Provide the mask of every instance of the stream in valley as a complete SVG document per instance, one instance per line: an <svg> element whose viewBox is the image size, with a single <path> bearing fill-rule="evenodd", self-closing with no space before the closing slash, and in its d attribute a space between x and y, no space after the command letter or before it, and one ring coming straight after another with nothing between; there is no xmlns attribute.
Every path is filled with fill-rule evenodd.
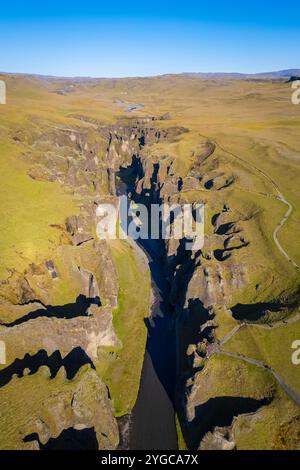
<svg viewBox="0 0 300 470"><path fill-rule="evenodd" d="M159 450L172 450L177 449L177 437L175 423L175 414L173 405L176 373L175 330L175 325L167 302L168 294L168 286L164 276L163 267L158 253L153 250L154 241L148 240L140 240L141 244L148 255L152 281L153 299L150 316L147 322L148 335L138 398L131 417L130 448L134 449Z"/></svg>
<svg viewBox="0 0 300 470"><path fill-rule="evenodd" d="M141 250L146 254L151 274L152 290L152 302L149 317L146 322L148 333L139 391L136 403L130 415L125 416L119 420L121 439L120 449L147 450L174 450L178 448L175 422L174 397L176 378L175 320L173 316L168 302L169 292L169 286L165 276L163 262L160 253L160 242L156 240L144 240L140 239L135 241L137 253Z"/></svg>

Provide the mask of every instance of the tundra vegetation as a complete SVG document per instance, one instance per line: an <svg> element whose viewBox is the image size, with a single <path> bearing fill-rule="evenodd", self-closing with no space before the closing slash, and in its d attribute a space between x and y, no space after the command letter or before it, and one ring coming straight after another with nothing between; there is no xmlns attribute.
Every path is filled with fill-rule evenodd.
<svg viewBox="0 0 300 470"><path fill-rule="evenodd" d="M300 430L300 375L291 360L293 341L300 339L300 252L299 248L300 202L298 191L300 179L300 117L298 107L291 104L291 87L285 80L256 79L238 80L180 75L129 79L65 79L3 74L7 92L6 104L0 106L0 213L0 340L6 344L6 364L0 364L0 449L60 448L67 442L75 447L116 448L120 440L117 419L132 411L138 394L147 334L145 319L151 314L151 280L147 262L138 247L124 240L100 241L96 235L96 207L102 203L116 203L119 170L134 199L141 202L196 203L205 204L205 241L203 249L193 252L182 250L181 240L168 240L160 247L169 288L168 299L176 325L176 386L174 401L179 448L203 449L298 449Z"/></svg>

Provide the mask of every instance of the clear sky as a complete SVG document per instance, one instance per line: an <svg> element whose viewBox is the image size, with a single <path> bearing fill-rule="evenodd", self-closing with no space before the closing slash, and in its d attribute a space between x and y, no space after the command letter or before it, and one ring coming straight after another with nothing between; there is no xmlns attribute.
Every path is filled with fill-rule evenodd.
<svg viewBox="0 0 300 470"><path fill-rule="evenodd" d="M204 0L161 1L155 0L105 0L71 0L33 1L6 0L0 4L0 71L48 74L64 76L91 76L98 77L141 76L186 72L261 72L289 68L300 68L300 4L298 0L291 2L280 0Z"/></svg>

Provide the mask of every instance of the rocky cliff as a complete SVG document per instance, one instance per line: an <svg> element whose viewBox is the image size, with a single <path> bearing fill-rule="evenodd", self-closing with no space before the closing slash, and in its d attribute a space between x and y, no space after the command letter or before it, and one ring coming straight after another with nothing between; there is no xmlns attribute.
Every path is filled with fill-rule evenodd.
<svg viewBox="0 0 300 470"><path fill-rule="evenodd" d="M103 202L115 203L120 184L125 184L133 201L146 203L203 203L205 207L205 244L200 251L185 250L185 240L165 240L160 245L160 254L168 287L164 299L170 306L176 326L176 351L177 383L174 402L186 446L193 449L299 448L299 384L289 359L285 360L281 349L289 350L298 333L299 277L294 265L288 262L274 243L272 232L284 215L276 183L259 167L266 154L266 142L254 143L241 133L235 139L215 131L222 144L199 131L211 127L211 109L207 110L201 100L204 93L210 94L213 84L192 85L200 97L183 102L176 98L173 113L166 114L161 92L148 107L165 111L153 114L139 111L139 117L123 117L121 112L111 113L116 83L100 84L74 83L72 99L69 84L63 84L64 93L57 93L57 84L27 80L21 86L18 78L10 77L14 99L0 124L0 141L2 160L1 186L5 187L6 204L1 209L6 228L1 233L2 262L0 284L0 340L6 344L6 363L0 366L0 396L3 409L0 418L0 448L36 448L87 447L110 449L118 447L119 433L116 418L132 411L138 391L147 334L144 319L149 313L149 270L131 246L118 240L112 243L96 238L96 207ZM241 139L252 152L248 159L233 151ZM34 91L24 104L19 97L24 87ZM241 101L239 89L231 103L233 107ZM198 104L202 106L201 122L196 120ZM187 95L189 89L179 83L175 86ZM50 106L49 93L55 93L55 106ZM170 94L168 82L164 90L166 97ZM173 94L167 103L175 102Z"/></svg>

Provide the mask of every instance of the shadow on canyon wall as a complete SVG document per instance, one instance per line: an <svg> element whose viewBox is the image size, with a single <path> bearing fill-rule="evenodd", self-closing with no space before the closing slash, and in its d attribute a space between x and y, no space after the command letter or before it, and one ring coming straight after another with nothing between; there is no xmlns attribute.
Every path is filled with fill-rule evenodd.
<svg viewBox="0 0 300 470"><path fill-rule="evenodd" d="M41 308L29 313L18 319L10 323L2 323L3 326L9 327L13 327L34 319L41 317L54 318L59 318L70 319L75 318L81 316L88 316L88 309L92 304L96 305L101 306L101 302L99 297L89 298L81 294L77 297L75 302L59 306L46 305Z"/></svg>
<svg viewBox="0 0 300 470"><path fill-rule="evenodd" d="M68 354L63 358L58 350L49 356L45 350L39 350L35 355L26 354L23 359L17 359L7 367L1 370L0 371L0 387L2 387L9 383L15 373L19 377L24 377L24 369L28 369L28 375L32 375L36 373L41 366L47 366L50 370L51 378L55 377L61 367L64 366L66 371L67 378L70 380L74 378L80 368L86 364L90 364L93 369L95 369L94 364L84 350L80 347L76 347Z"/></svg>
<svg viewBox="0 0 300 470"><path fill-rule="evenodd" d="M261 407L267 405L271 402L271 398L265 398L261 400L257 400L252 398L236 397L218 397L207 400L207 402L202 405L196 407L195 411L196 415L193 421L190 422L185 430L183 428L184 437L189 449L193 450L197 450L200 442L207 433L213 431L215 427L226 427L231 426L234 418L242 414L254 413Z"/></svg>
<svg viewBox="0 0 300 470"><path fill-rule="evenodd" d="M288 311L288 304L272 303L258 303L256 304L238 304L231 308L232 314L234 319L241 321L255 322L260 320L269 312L274 313L278 313Z"/></svg>
<svg viewBox="0 0 300 470"><path fill-rule="evenodd" d="M37 433L33 433L28 435L24 437L23 442L32 442L37 441L39 445L40 450L98 450L98 443L96 435L94 428L88 428L80 430L77 430L73 428L69 428L62 431L60 435L56 438L50 438L46 444L42 444Z"/></svg>

